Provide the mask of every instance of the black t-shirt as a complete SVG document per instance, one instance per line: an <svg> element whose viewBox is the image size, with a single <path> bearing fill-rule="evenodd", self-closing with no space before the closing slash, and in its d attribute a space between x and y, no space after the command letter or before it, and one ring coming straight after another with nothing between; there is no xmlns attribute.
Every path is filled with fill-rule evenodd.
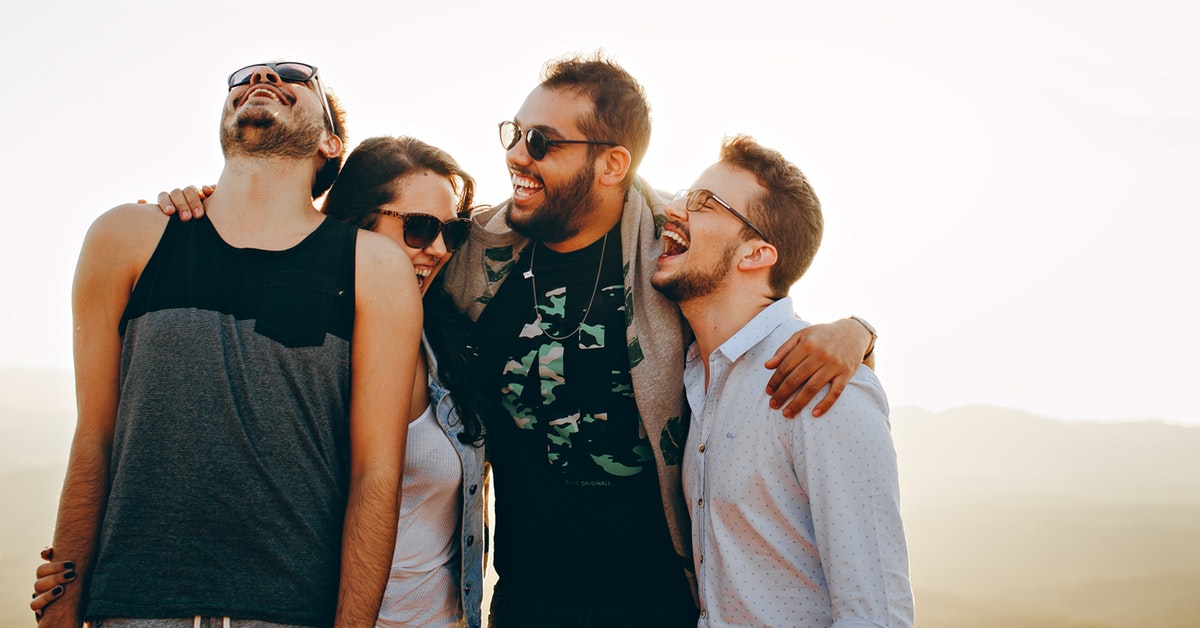
<svg viewBox="0 0 1200 628"><path fill-rule="evenodd" d="M479 320L475 329L485 384L500 391L501 407L492 406L487 413L488 449L494 472L497 511L495 566L505 588L552 593L567 585L573 593L567 599L596 594L591 600L649 600L689 593L667 530L651 446L642 427L633 392L626 346L626 308L618 225L603 239L581 250L560 255L536 242L526 250ZM533 278L526 276L533 260Z"/></svg>

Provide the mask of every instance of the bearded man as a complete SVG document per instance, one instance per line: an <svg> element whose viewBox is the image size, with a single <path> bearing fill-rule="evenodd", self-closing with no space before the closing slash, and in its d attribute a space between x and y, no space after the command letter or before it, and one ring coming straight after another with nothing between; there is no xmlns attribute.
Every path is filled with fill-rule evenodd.
<svg viewBox="0 0 1200 628"><path fill-rule="evenodd" d="M399 476L404 456L409 388L394 383L414 379L414 364L400 357L416 354L422 324L416 283L396 281L415 272L401 248L383 236L354 229L314 211L312 200L330 185L340 165L342 116L321 86L316 67L300 62L252 64L231 74L221 122L221 143L226 158L217 191L204 202L209 220L184 223L151 205L122 205L102 215L91 227L83 245L73 290L75 368L79 414L53 540L57 556L73 560L77 582L41 618L42 625L79 627L83 619L102 620L103 626L373 626L387 577L395 536Z"/></svg>
<svg viewBox="0 0 1200 628"><path fill-rule="evenodd" d="M661 249L657 236L666 199L635 174L648 148L651 130L649 106L639 82L614 62L598 57L569 57L551 62L513 119L498 125L513 189L511 199L475 217L470 239L444 270L444 288L473 320L480 386L493 403L483 411L495 486L494 564L498 576L490 613L491 628L683 627L695 625L697 617L688 515L679 479L688 418L682 388L683 353L690 336L677 308L650 287L649 279ZM832 379L836 385L820 403L830 405L872 343L860 323L844 321L825 326L820 346L834 350L777 370L776 402L786 401L804 384L797 408Z"/></svg>
<svg viewBox="0 0 1200 628"><path fill-rule="evenodd" d="M691 537L702 607L698 628L730 626L867 626L912 627L913 607L906 543L900 515L896 455L889 431L887 397L871 369L861 365L827 416L813 421L811 405L795 420L786 420L769 407L761 392L768 374L759 366L781 342L808 324L796 317L788 291L810 265L822 239L823 220L819 202L803 172L779 154L744 135L726 139L719 162L706 170L692 187L667 205L663 252L651 281L655 289L677 304L696 335L688 351L683 378L692 415L683 467L683 485L693 523Z"/></svg>

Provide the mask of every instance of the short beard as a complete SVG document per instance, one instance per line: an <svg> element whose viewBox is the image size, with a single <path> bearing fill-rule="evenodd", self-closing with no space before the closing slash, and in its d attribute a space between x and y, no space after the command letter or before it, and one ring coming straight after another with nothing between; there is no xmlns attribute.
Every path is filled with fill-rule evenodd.
<svg viewBox="0 0 1200 628"><path fill-rule="evenodd" d="M684 268L674 274L661 279L652 275L651 282L652 286L669 300L676 303L682 303L706 296L717 290L726 276L733 263L738 245L734 243L727 246L720 258L712 265L706 268Z"/></svg>
<svg viewBox="0 0 1200 628"><path fill-rule="evenodd" d="M301 159L314 156L323 138L324 125L308 120L299 120L292 126L281 123L272 113L259 109L251 109L235 113L233 122L223 122L220 134L221 147L226 158L241 156L270 157Z"/></svg>
<svg viewBox="0 0 1200 628"><path fill-rule="evenodd" d="M586 222L594 212L598 203L592 194L593 184L593 177L589 161L571 181L559 192L553 192L547 187L543 187L543 204L517 223L511 211L506 214L506 221L509 227L522 236L533 240L552 243L563 242L579 234Z"/></svg>

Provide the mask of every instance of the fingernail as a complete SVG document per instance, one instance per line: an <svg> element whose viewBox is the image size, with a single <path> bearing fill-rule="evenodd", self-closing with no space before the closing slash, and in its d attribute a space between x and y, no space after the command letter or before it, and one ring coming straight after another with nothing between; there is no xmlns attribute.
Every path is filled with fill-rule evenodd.
<svg viewBox="0 0 1200 628"><path fill-rule="evenodd" d="M73 571L68 571L63 576L65 580L72 580L76 577L76 573Z"/></svg>
<svg viewBox="0 0 1200 628"><path fill-rule="evenodd" d="M167 204L164 208L166 212L170 213L174 212L176 208L171 204Z"/></svg>
<svg viewBox="0 0 1200 628"><path fill-rule="evenodd" d="M61 594L64 590L62 585L58 585L52 590L52 594L56 596Z"/></svg>
<svg viewBox="0 0 1200 628"><path fill-rule="evenodd" d="M774 409L778 409L780 404L776 400L772 399L769 402L769 404L770 408Z"/></svg>
<svg viewBox="0 0 1200 628"><path fill-rule="evenodd" d="M74 570L75 568L75 563L72 561L67 561L63 563L63 565L64 569L69 570Z"/></svg>
<svg viewBox="0 0 1200 628"><path fill-rule="evenodd" d="M812 415L813 413L814 418L819 417L823 414L823 410L819 409L814 409Z"/></svg>

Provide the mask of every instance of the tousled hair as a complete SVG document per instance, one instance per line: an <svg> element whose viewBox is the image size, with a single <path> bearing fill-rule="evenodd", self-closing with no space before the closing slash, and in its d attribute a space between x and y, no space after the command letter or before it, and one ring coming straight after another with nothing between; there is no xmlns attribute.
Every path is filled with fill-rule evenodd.
<svg viewBox="0 0 1200 628"><path fill-rule="evenodd" d="M650 108L642 87L630 74L615 62L598 51L591 55L571 55L550 61L543 69L541 86L546 89L570 90L587 97L593 104L591 113L578 122L578 126L588 139L614 142L626 148L632 157L630 167L622 183L625 189L629 188L636 176L636 171L647 151L651 133ZM589 145L589 155L594 156L607 148L602 145Z"/></svg>
<svg viewBox="0 0 1200 628"><path fill-rule="evenodd" d="M724 139L720 153L720 162L750 172L763 189L746 210L750 219L777 249L777 260L769 272L768 282L774 298L783 298L810 266L820 245L823 232L823 218L819 200L803 172L777 151L763 146L748 135L735 135ZM749 227L742 225L743 236L749 239L757 236Z"/></svg>
<svg viewBox="0 0 1200 628"><path fill-rule="evenodd" d="M344 161L348 144L345 129L345 111L340 101L331 90L323 86L330 113L334 124L331 130L328 119L324 122L326 130L331 132L341 140L343 148L336 157L328 158L323 166L317 171L312 190L312 196L315 200L328 190L338 175Z"/></svg>

